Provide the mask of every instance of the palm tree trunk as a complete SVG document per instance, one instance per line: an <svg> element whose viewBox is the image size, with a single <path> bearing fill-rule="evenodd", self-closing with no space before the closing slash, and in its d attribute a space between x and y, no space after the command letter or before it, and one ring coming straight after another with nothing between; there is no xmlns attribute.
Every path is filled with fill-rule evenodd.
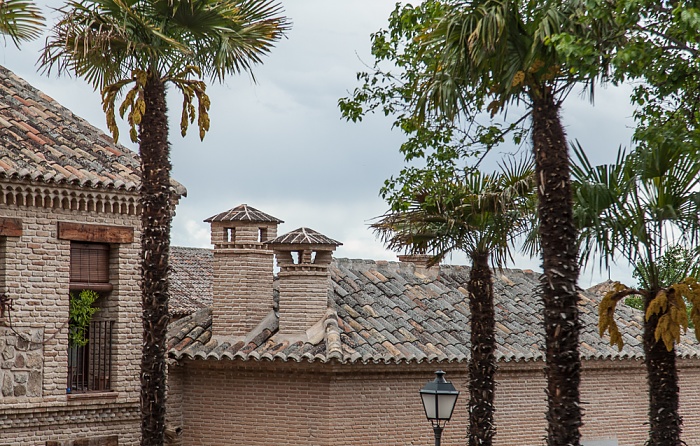
<svg viewBox="0 0 700 446"><path fill-rule="evenodd" d="M167 326L169 321L168 305L169 295L167 280L171 221L172 217L171 206L170 179L171 166L169 158L168 130L165 87L158 77L149 72L149 78L144 88L146 107L139 130L142 177L141 202L142 212L142 268L143 344L141 368L141 388L142 446L162 446L164 441L165 423L165 394L166 384L165 351Z"/></svg>
<svg viewBox="0 0 700 446"><path fill-rule="evenodd" d="M546 354L548 446L579 446L582 413L579 392L580 376L579 335L580 327L577 304L577 285L578 271L575 221L573 216L568 149L565 135L559 115L559 108L547 87L543 86L539 91L533 90L530 94L533 104L533 145L537 186L539 226L544 274L541 279L541 292L544 308Z"/></svg>
<svg viewBox="0 0 700 446"><path fill-rule="evenodd" d="M682 420L678 412L679 404L679 391L675 348L670 351L667 350L663 341L655 339L655 332L658 321L660 315L655 315L644 323L643 337L649 394L649 439L646 446L679 446L683 444L680 439ZM647 309L656 292L650 292L645 296L644 309Z"/></svg>
<svg viewBox="0 0 700 446"><path fill-rule="evenodd" d="M472 264L468 285L471 320L471 356L469 364L469 383L470 399L468 404L469 416L469 423L468 442L469 446L491 446L493 437L495 433L495 427L493 419L494 411L495 374L496 370L495 355L496 344L495 339L495 328L494 299L491 269L488 264L488 253L476 252L471 254Z"/></svg>

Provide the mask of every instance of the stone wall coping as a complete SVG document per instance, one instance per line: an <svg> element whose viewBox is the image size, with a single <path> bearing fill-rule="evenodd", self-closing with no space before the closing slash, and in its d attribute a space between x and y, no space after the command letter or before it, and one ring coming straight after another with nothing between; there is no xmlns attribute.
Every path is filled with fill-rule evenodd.
<svg viewBox="0 0 700 446"><path fill-rule="evenodd" d="M66 398L69 403L74 402L82 402L86 400L104 400L106 399L111 400L115 400L119 397L119 392L113 391L107 392L95 392L75 393L67 394Z"/></svg>

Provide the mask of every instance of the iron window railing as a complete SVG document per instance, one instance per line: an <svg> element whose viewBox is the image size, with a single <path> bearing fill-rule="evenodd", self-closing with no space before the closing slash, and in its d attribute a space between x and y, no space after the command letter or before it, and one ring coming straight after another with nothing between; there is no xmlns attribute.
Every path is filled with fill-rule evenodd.
<svg viewBox="0 0 700 446"><path fill-rule="evenodd" d="M114 321L91 321L87 335L88 343L84 346L68 346L68 370L67 393L75 393L97 391L111 391L112 349Z"/></svg>

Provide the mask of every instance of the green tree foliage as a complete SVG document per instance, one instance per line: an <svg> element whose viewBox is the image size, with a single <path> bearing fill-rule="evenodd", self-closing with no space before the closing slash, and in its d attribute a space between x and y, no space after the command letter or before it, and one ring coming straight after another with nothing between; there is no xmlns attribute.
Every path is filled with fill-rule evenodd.
<svg viewBox="0 0 700 446"><path fill-rule="evenodd" d="M635 274L639 281L639 289L617 283L604 297L599 306L601 336L608 331L612 343L622 347L622 338L614 318L615 307L620 300L635 295L641 296L645 313L644 342L650 397L650 445L680 445L681 419L678 413L678 387L674 345L680 341L680 332L688 326L687 301L691 303L690 318L696 325L700 320L700 285L694 277L687 277L696 259L700 227L697 216L700 211L700 165L698 146L682 132L669 132L652 142L643 142L627 157L620 151L617 162L610 165L592 166L581 149L577 146L578 163L573 170L576 179L577 215L581 229L582 259L586 261L598 253L607 263L619 255L635 266ZM689 258L682 258L678 246L691 248Z"/></svg>
<svg viewBox="0 0 700 446"><path fill-rule="evenodd" d="M469 419L468 442L470 446L491 446L496 429L493 420L496 364L495 315L492 276L489 259L500 268L509 258L511 243L528 229L534 201L534 177L531 162L507 165L501 174L485 175L477 171L468 170L461 175L446 171L424 170L422 180L409 186L414 192L404 198L406 205L385 215L372 225L390 249L407 251L413 254L432 253L434 263L453 251L464 251L472 261L468 285L471 327L471 355L469 365L469 383L470 397L468 405Z"/></svg>
<svg viewBox="0 0 700 446"><path fill-rule="evenodd" d="M657 261L658 274L662 283L679 283L689 277L697 279L700 274L697 257L690 249L677 245L669 247ZM637 288L645 288L645 283L649 283L649 278L641 276L645 270L642 265L638 265L633 271L633 275L638 281ZM644 304L641 296L632 296L625 299L625 304L639 310L644 310ZM688 323L688 328L694 328L695 326L691 318L691 303L686 300L684 302L687 309Z"/></svg>
<svg viewBox="0 0 700 446"><path fill-rule="evenodd" d="M417 6L399 6L390 19L389 29L373 35L374 72L358 75L363 85L339 104L346 117L357 121L364 113L378 109L398 117L394 124L409 134L410 140L401 148L408 158L427 155L429 148L435 146L427 158L428 167L441 166L448 169L458 156L473 154L473 149L487 150L509 135L519 144L529 133L535 155L539 225L544 274L542 280L547 353L548 445L580 445L581 406L579 401L580 363L578 352L579 329L576 288L578 273L576 231L572 210L567 144L559 113L562 102L576 86L587 86L591 92L596 80L606 75L609 57L605 51L616 38L614 23L601 19L580 25L588 14L588 2L556 0L538 2L498 0L464 1L456 0L428 1ZM572 52L560 52L554 41L561 34L590 41L591 54L586 58L570 57ZM393 185L391 179L384 191L400 191L417 171L407 168ZM384 62L395 62L395 71L380 67Z"/></svg>
<svg viewBox="0 0 700 446"><path fill-rule="evenodd" d="M174 85L183 96L181 134L197 118L201 138L209 128L208 108L210 102L203 77L221 81L225 76L249 71L267 54L288 28L288 23L278 4L267 0L70 0L59 12L59 19L45 47L41 64L48 71L56 67L59 73L70 72L84 78L101 93L108 126L116 139L118 135L115 114L117 97L127 89L118 113L127 115L131 138L138 141L141 161L142 265L143 344L141 370L142 446L163 445L165 425L165 341L169 319L168 306L169 292L167 276L173 198L171 188L166 95L166 84Z"/></svg>
<svg viewBox="0 0 700 446"><path fill-rule="evenodd" d="M581 18L582 22L590 25L601 19L616 25L619 42L610 54L610 65L614 79L618 82L625 80L634 81L633 102L637 105L635 139L644 146L642 152L664 154L663 146L683 146L684 155L697 164L698 130L698 101L700 93L700 78L697 74L700 67L700 4L694 0L689 2L641 0L592 0L588 2L591 13ZM676 446L680 444L680 418L677 411L678 391L674 351L669 349L677 341L680 328L688 319L682 310L686 306L680 295L694 295L692 282L668 279L662 269L665 252L677 244L675 240L659 238L674 235L666 231L669 225L673 226L690 215L676 212L681 210L680 203L670 201L672 197L689 197L687 191L683 191L688 179L682 179L680 184L674 186L672 177L656 176L660 184L652 184L647 179L668 169L668 159L658 157L648 163L648 172L640 175L635 187L643 186L661 193L658 197L651 196L637 204L651 212L648 219L665 222L655 228L641 230L622 255L626 258L635 258L634 251L639 251L639 257L632 261L636 266L641 298L647 313L644 337L650 400L650 427L648 444L652 446ZM555 40L558 49L580 59L593 51L596 43L585 36L562 34ZM694 259L697 242L693 233L682 245L691 250ZM604 243L602 252L612 252L616 247ZM607 300L607 311L614 311L614 302ZM621 189L611 195L627 194L627 190ZM630 291L621 288L617 298ZM620 226L619 233L626 232ZM687 160L682 160L687 169Z"/></svg>
<svg viewBox="0 0 700 446"><path fill-rule="evenodd" d="M82 290L77 296L73 293L70 293L69 308L69 345L77 347L83 347L87 345L88 341L86 336L88 332L90 322L93 316L99 309L93 306L100 296L97 292L90 290Z"/></svg>
<svg viewBox="0 0 700 446"><path fill-rule="evenodd" d="M0 34L9 36L18 48L21 41L30 40L40 37L42 28L44 24L44 18L40 10L32 1L26 0L4 0L0 2Z"/></svg>

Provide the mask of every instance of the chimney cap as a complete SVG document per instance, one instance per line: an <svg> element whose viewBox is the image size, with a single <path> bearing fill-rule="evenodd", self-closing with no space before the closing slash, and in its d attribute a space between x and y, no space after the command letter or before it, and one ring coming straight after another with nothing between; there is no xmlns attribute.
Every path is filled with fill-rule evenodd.
<svg viewBox="0 0 700 446"><path fill-rule="evenodd" d="M245 204L242 204L229 210L208 218L203 222L213 222L236 221L259 222L284 223L282 220L265 213Z"/></svg>
<svg viewBox="0 0 700 446"><path fill-rule="evenodd" d="M327 245L340 246L342 243L332 239L312 229L303 227L297 229L271 240L264 242L269 245L298 245L302 244L311 245Z"/></svg>

